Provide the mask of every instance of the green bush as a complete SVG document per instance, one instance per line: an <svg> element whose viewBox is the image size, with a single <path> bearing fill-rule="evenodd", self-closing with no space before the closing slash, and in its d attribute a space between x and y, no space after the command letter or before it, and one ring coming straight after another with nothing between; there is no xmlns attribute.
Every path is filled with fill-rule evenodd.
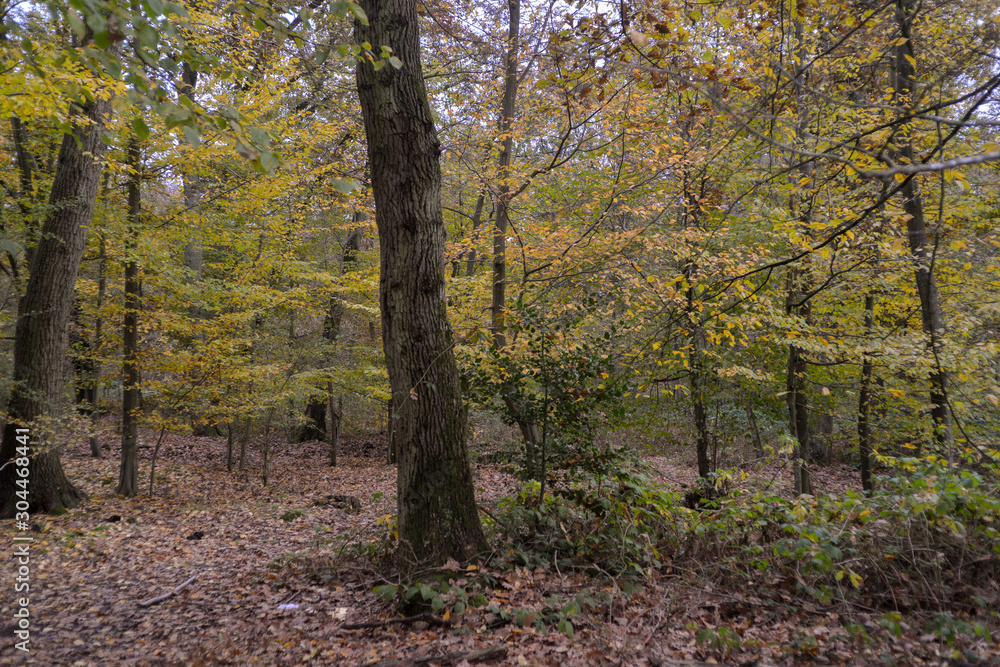
<svg viewBox="0 0 1000 667"><path fill-rule="evenodd" d="M530 482L500 504L498 535L509 559L524 565L551 563L620 575L640 576L678 566L703 574L720 583L783 582L823 603L863 598L886 610L898 607L984 609L985 605L975 594L1000 577L1000 503L995 486L985 484L979 472L955 468L935 459L890 461L892 474L880 480L879 491L872 498L850 491L843 498L802 496L793 500L762 489L738 488L713 500L707 509L693 510L684 506L681 494L665 491L640 472L623 471L608 477L578 476L573 485L552 487L542 496L539 484ZM723 472L713 482L720 486L735 482L735 473Z"/></svg>

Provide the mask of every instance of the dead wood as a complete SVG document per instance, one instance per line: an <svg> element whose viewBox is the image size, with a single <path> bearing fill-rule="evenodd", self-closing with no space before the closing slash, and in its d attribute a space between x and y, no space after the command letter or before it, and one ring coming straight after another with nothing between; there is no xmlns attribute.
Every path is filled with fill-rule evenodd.
<svg viewBox="0 0 1000 667"><path fill-rule="evenodd" d="M192 576L192 577L172 590L162 595L138 602L139 606L144 608L152 606L169 598L176 594L194 581L197 576Z"/></svg>

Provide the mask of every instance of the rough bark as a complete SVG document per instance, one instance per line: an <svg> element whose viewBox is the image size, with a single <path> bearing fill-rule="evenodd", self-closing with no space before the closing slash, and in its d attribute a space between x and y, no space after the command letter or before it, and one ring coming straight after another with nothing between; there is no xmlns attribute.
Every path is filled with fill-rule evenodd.
<svg viewBox="0 0 1000 667"><path fill-rule="evenodd" d="M909 244L915 267L915 282L921 308L922 329L928 335L931 351L935 356L935 370L930 377L931 416L934 426L934 437L940 446L949 447L952 438L947 389L947 373L938 362L945 327L938 289L933 271L934 244L929 244L927 226L918 178L912 177L903 183L901 190L904 211L908 214L907 225ZM910 27L920 4L912 0L896 0L896 18L903 43L895 47L896 88L901 103L910 109L914 104L910 97L915 88L914 46ZM915 161L911 134L905 127L902 134L907 140L899 147L903 163L911 164Z"/></svg>
<svg viewBox="0 0 1000 667"><path fill-rule="evenodd" d="M141 209L141 172L140 149L134 137L128 147L129 174L128 185L128 207L127 232L125 246L126 260L124 280L123 359L122 376L123 386L121 457L119 481L115 493L128 497L138 495L138 433L140 386L138 354L138 314L140 306L140 285L137 256Z"/></svg>
<svg viewBox="0 0 1000 667"><path fill-rule="evenodd" d="M400 70L389 65L376 72L370 63L362 62L357 67L357 83L364 120L380 244L380 303L384 347L392 393L402 402L397 426L399 565L404 573L412 574L423 567L438 566L450 557L463 561L476 558L488 550L478 515L466 444L467 417L453 351L453 338L446 311L444 246L445 238L441 201L440 146L424 86L420 60L418 22L415 3L404 0L366 0L361 3L371 24L355 23L356 41L389 46L402 62Z"/></svg>
<svg viewBox="0 0 1000 667"><path fill-rule="evenodd" d="M874 487L871 473L871 456L872 450L870 432L871 391L873 369L872 356L866 353L863 358L858 408L858 429L861 479L864 492L869 495L874 491ZM865 300L865 326L866 334L870 335L873 327L874 313L874 295L868 294Z"/></svg>
<svg viewBox="0 0 1000 667"><path fill-rule="evenodd" d="M509 221L509 210L511 195L509 179L513 137L512 130L518 83L519 26L520 0L508 0L509 18L507 48L504 76L504 88L498 125L502 148L498 162L498 176L499 180L493 250L492 300L491 311L494 345L501 350L506 343L504 308L506 285L506 238Z"/></svg>
<svg viewBox="0 0 1000 667"><path fill-rule="evenodd" d="M8 461L17 453L16 429L26 427L39 417L56 415L62 404L64 363L68 342L68 328L76 280L99 186L101 170L100 160L107 147L100 138L113 111L110 97L95 95L93 100L72 109L73 134L63 136L50 196L24 295L19 304L14 346L13 381L0 450L0 460ZM86 495L67 480L61 465L59 447L43 443L53 435L43 432L40 424L32 430L28 486L31 511L47 512L76 505ZM13 517L17 497L13 465L0 472L0 516Z"/></svg>

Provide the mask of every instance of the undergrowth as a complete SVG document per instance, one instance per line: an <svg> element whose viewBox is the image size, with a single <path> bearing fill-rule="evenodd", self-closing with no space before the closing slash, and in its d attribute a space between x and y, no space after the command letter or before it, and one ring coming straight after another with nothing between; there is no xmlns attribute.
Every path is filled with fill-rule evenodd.
<svg viewBox="0 0 1000 667"><path fill-rule="evenodd" d="M519 565L540 566L547 563L628 578L683 572L735 590L766 588L824 604L860 605L881 611L889 633L899 632L898 612L914 612L931 619L924 629L950 642L959 634L987 636L986 623L998 621L997 603L1000 598L1000 502L995 484L986 484L980 472L952 467L934 458L894 460L873 497L849 491L844 497L784 497L766 489L729 488L737 472L719 473L696 495L713 499L691 507L691 493L665 491L640 471L623 471L611 477L577 479L572 485L552 488L542 497L538 483L529 483L502 502L492 525L502 558Z"/></svg>

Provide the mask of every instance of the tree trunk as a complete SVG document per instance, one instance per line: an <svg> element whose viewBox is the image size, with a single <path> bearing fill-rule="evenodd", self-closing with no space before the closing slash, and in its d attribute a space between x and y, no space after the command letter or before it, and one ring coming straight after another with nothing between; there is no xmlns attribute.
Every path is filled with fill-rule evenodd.
<svg viewBox="0 0 1000 667"><path fill-rule="evenodd" d="M76 280L97 195L101 171L100 160L106 147L101 138L112 112L111 98L106 93L96 95L81 108L73 108L73 133L63 137L46 214L32 262L24 296L19 303L14 348L13 379L7 417L0 446L0 460L7 461L15 457L17 445L16 429L33 426L31 443L43 443L46 437L40 426L30 424L38 417L56 415L62 402L64 364L68 340L68 328ZM32 444L28 479L29 501L32 511L47 512L76 505L86 495L68 481L61 466L59 447ZM15 514L16 491L14 466L0 472L0 516L11 517Z"/></svg>
<svg viewBox="0 0 1000 667"><path fill-rule="evenodd" d="M491 309L494 345L498 349L502 349L506 343L504 307L505 309L506 267L505 254L511 192L509 180L513 138L512 129L518 83L519 26L520 0L508 0L509 19L507 48L504 77L504 88L498 125L502 148L499 158L498 171L499 182L493 250L492 304Z"/></svg>
<svg viewBox="0 0 1000 667"><path fill-rule="evenodd" d="M936 280L933 272L934 246L929 247L926 221L917 175L907 179L902 186L903 208L908 215L907 228L909 243L915 267L915 282L921 307L922 330L929 336L930 349L935 358L935 370L930 377L931 416L934 426L934 436L939 446L950 449L952 438L947 392L947 374L939 362L945 325ZM896 89L900 98L899 102L910 109L913 105L909 97L915 86L914 47L911 32L912 23L919 4L913 0L896 0L896 18L901 35L900 44L895 47ZM906 141L900 148L903 163L910 164L914 163L914 152L911 134L904 129L899 136L906 137Z"/></svg>
<svg viewBox="0 0 1000 667"><path fill-rule="evenodd" d="M98 272L99 272L96 308L94 344L95 353L99 355L103 339L103 317L102 313L106 292L107 254L105 235L101 234L100 241ZM92 458L102 458L103 453L98 434L98 426L100 415L100 387L101 371L99 358L95 358L94 362L93 409L91 416L91 425L90 446Z"/></svg>
<svg viewBox="0 0 1000 667"><path fill-rule="evenodd" d="M125 302L122 340L123 350L123 389L121 459L119 481L115 493L128 497L138 495L138 433L140 385L138 354L138 314L140 306L140 283L137 257L140 226L141 202L141 164L138 140L132 137L128 149L129 174L128 185L128 215L125 248L126 256L124 294Z"/></svg>
<svg viewBox="0 0 1000 667"><path fill-rule="evenodd" d="M798 346L790 344L786 385L789 414L789 430L796 443L793 449L794 490L796 494L813 494L809 469L810 445L808 398L806 393L807 365ZM798 12L805 9L797 7L794 25L796 40L796 48L794 85L796 90L797 112L796 127L797 143L804 145L808 134L808 116L805 110L809 102L805 85L808 54L802 19ZM816 168L812 162L803 162L797 169L798 175L792 174L793 187L800 188L790 198L790 213L797 218L797 224L804 234L809 235L811 226L811 205L801 193L803 187L802 182L813 182ZM788 299L786 309L788 315L798 315L803 323L808 323L811 309L807 295L808 268L804 272L793 266L788 273Z"/></svg>
<svg viewBox="0 0 1000 667"><path fill-rule="evenodd" d="M444 246L445 236L441 203L440 147L423 83L416 4L407 0L366 0L361 3L371 24L355 23L356 41L389 46L402 62L400 70L388 65L377 71L364 60L357 67L357 82L366 132L380 246L380 302L384 347L392 394L402 402L399 418L397 490L400 569L411 575L421 568L438 566L451 557L465 562L489 551L478 516L466 442L468 422L453 351L454 342L446 311Z"/></svg>
<svg viewBox="0 0 1000 667"><path fill-rule="evenodd" d="M34 156L28 148L28 139L27 130L18 116L14 114L11 118L12 133L19 178L20 194L19 208L25 217L25 264L30 267L34 257L37 242L38 232L35 208L32 204L41 204L36 199L34 191L35 187L34 182L39 170ZM12 254L8 253L14 275L18 273L16 261Z"/></svg>
<svg viewBox="0 0 1000 667"><path fill-rule="evenodd" d="M476 205L472 219L472 229L471 234L473 245L472 249L468 253L465 276L473 276L476 270L477 258L477 253L475 245L478 241L477 237L477 233L482 225L482 215L485 199L485 193L481 192L478 196Z"/></svg>
<svg viewBox="0 0 1000 667"><path fill-rule="evenodd" d="M93 350L83 326L79 304L75 304L72 310L70 329L69 349L74 373L75 404L79 414L89 416L93 414L94 407L95 367Z"/></svg>
<svg viewBox="0 0 1000 667"><path fill-rule="evenodd" d="M194 282L201 282L203 275L203 247L200 235L192 235L185 246L184 251L184 264ZM184 206L189 212L197 210L201 199L201 187L200 178L196 171L185 168L182 172ZM194 103L196 90L198 74L187 61L182 66L182 76L181 91ZM190 316L194 318L204 318L207 314L206 310L196 302L189 307Z"/></svg>
<svg viewBox="0 0 1000 667"><path fill-rule="evenodd" d="M858 408L858 429L860 462L862 486L865 493L870 495L874 491L874 487L871 473L871 458L872 448L870 434L871 389L873 369L871 356L866 352L863 359ZM874 313L874 294L868 294L865 300L865 324L866 334L870 336L873 327Z"/></svg>
<svg viewBox="0 0 1000 667"><path fill-rule="evenodd" d="M530 479L541 481L541 470L539 450L542 438L542 433L537 423L525 416L525 412L513 396L505 395L502 400L521 431L525 444L524 471Z"/></svg>
<svg viewBox="0 0 1000 667"><path fill-rule="evenodd" d="M311 396L307 402L304 414L306 421L299 429L294 442L299 443L318 440L326 440L327 434L326 414L328 398L317 396Z"/></svg>
<svg viewBox="0 0 1000 667"><path fill-rule="evenodd" d="M764 456L764 450L759 428L755 416L755 412L751 403L747 402L745 406L745 411L750 425L754 448L754 455L759 459Z"/></svg>
<svg viewBox="0 0 1000 667"><path fill-rule="evenodd" d="M245 470L247 455L247 446L250 435L251 425L252 420L249 416L245 418L244 430L240 442L240 447L238 469L241 471Z"/></svg>
<svg viewBox="0 0 1000 667"><path fill-rule="evenodd" d="M705 385L706 376L703 356L704 336L698 312L695 306L695 296L694 283L698 265L693 261L685 261L683 273L688 286L686 293L686 312L689 323L694 329L691 335L693 342L693 350L690 360L691 372L690 376L691 394L696 432L696 454L700 477L707 477L713 468L708 453L710 439L705 402ZM698 202L693 202L685 213L691 213L690 223L697 224L700 208ZM685 173L685 192L687 188L688 177ZM685 201L690 199L685 195Z"/></svg>
<svg viewBox="0 0 1000 667"><path fill-rule="evenodd" d="M336 467L338 452L341 427L341 420L343 412L343 399L341 395L334 401L333 384L332 382L328 384L328 390L330 418L329 443L329 458L331 467Z"/></svg>

